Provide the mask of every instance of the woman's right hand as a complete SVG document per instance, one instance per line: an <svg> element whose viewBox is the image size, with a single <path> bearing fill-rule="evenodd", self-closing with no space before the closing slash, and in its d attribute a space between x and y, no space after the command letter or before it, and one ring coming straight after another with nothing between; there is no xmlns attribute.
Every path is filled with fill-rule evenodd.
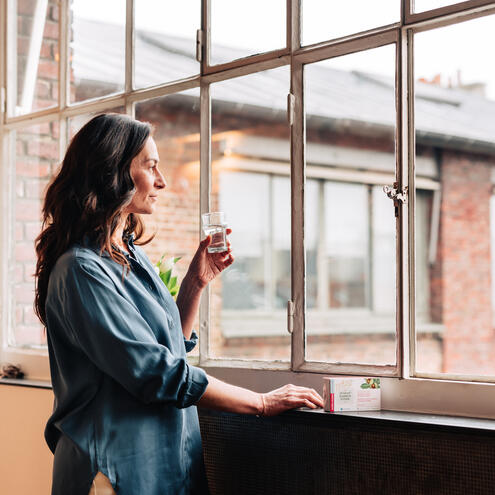
<svg viewBox="0 0 495 495"><path fill-rule="evenodd" d="M307 407L314 409L323 407L323 398L313 389L288 384L265 394L260 394L263 405L262 416L274 416L287 410L302 407Z"/></svg>

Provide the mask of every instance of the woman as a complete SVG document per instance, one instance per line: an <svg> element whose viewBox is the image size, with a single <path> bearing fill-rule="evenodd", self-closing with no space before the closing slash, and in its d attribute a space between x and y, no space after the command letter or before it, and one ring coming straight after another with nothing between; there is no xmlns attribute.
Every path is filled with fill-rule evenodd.
<svg viewBox="0 0 495 495"><path fill-rule="evenodd" d="M59 172L47 190L43 210L43 230L35 242L38 258L35 309L47 332L55 406L45 432L47 442L54 455L53 495L79 495L113 493L123 495L208 494L204 469L196 405L239 413L270 415L298 406L322 407L321 397L313 390L290 385L263 395L226 384L187 364L186 353L194 347L197 337L192 328L203 288L233 261L230 247L226 253L208 253L209 236L201 242L181 285L176 304L156 274L153 266L138 244L143 244L143 224L138 215L153 213L159 194L167 185L158 167L159 158L149 125L118 114L104 114L93 118L75 136L69 146Z"/></svg>

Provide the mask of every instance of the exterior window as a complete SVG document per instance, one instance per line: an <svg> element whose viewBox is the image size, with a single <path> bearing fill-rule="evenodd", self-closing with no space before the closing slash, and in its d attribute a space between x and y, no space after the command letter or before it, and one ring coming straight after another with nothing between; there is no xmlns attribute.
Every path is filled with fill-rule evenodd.
<svg viewBox="0 0 495 495"><path fill-rule="evenodd" d="M318 62L304 67L306 84L305 91L306 115L307 171L308 182L313 181L311 198L306 206L317 212L315 222L306 224L309 291L307 299L306 333L307 337L306 357L307 361L357 363L394 366L396 362L396 226L393 203L382 190L383 184L395 182L394 132L395 126L394 44ZM375 172L379 170L380 186L375 183ZM342 179L338 181L328 180L329 174Z"/></svg>
<svg viewBox="0 0 495 495"><path fill-rule="evenodd" d="M101 112L121 112L152 123L167 187L155 217L143 219L154 241L144 248L154 263L164 256L182 257L174 269L180 282L201 237L200 214L209 211L224 210L232 233L230 237L236 262L206 290L197 321L200 345L192 359L204 366L257 368L303 372L380 375L385 377L495 382L494 300L494 254L495 80L489 63L495 16L485 0L421 2L395 2L314 2L280 1L240 6L227 1L189 2L171 10L171 3L80 0L41 0L37 2L3 2L0 39L0 145L3 213L1 278L2 336L1 361L20 362L31 377L47 377L46 335L32 312L35 262L34 241L39 232L43 195L71 138L89 118Z"/></svg>
<svg viewBox="0 0 495 495"><path fill-rule="evenodd" d="M418 376L495 376L495 346L493 338L493 312L491 304L493 259L491 252L491 211L494 158L495 128L491 116L495 108L495 74L486 66L473 64L472 51L479 48L479 57L490 56L484 41L493 35L495 19L493 15L416 34L414 39L415 53L415 70L418 80L415 90L416 156L421 158L434 155L439 173L439 190L428 196L418 190L416 194L416 366ZM455 146L447 147L441 143L448 139L455 140ZM431 129L437 125L439 132L434 139L431 135ZM431 218L432 223L421 222L422 218ZM439 109L438 113L433 112L434 104ZM434 58L437 62L434 68L431 62Z"/></svg>
<svg viewBox="0 0 495 495"><path fill-rule="evenodd" d="M211 3L211 47L210 64L215 65L250 56L262 52L284 48L286 44L286 0L273 0L266 2L259 0L253 0L247 3L241 2L232 2L228 0L217 0ZM256 36L253 36L252 28L256 25Z"/></svg>
<svg viewBox="0 0 495 495"><path fill-rule="evenodd" d="M286 97L289 87L289 73L286 66L272 70L217 83L211 87L212 105L212 207L226 212L228 222L233 231L230 239L234 250L236 262L230 267L211 285L210 350L212 357L265 360L290 360L290 337L286 328L286 307L291 291L290 245L291 239L290 194L289 129L285 113ZM275 162L266 158L272 153L282 153L284 160ZM271 168L279 173L263 173Z"/></svg>
<svg viewBox="0 0 495 495"><path fill-rule="evenodd" d="M393 0L385 0L378 3L361 0L349 0L345 2L328 2L324 0L317 1L313 0L302 0L302 13L303 27L302 32L304 45L320 42L324 40L338 38L399 21L400 15L400 2ZM321 22L322 16L327 21Z"/></svg>
<svg viewBox="0 0 495 495"><path fill-rule="evenodd" d="M101 3L97 0L73 0L71 4L72 8L70 29L71 39L70 75L71 79L70 92L70 102L78 102L119 92L124 90L125 76L125 2L117 0L106 0L107 8L101 10ZM94 63L94 53L98 53L99 64Z"/></svg>

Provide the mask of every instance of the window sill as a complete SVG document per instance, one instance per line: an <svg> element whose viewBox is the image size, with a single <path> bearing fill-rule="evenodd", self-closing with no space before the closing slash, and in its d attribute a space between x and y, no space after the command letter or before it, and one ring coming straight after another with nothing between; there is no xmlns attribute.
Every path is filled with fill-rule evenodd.
<svg viewBox="0 0 495 495"><path fill-rule="evenodd" d="M495 384L416 378L401 379L389 377L382 377L382 392L381 397L383 410L404 413L416 413L444 417L481 418L495 421ZM240 368L209 363L207 366L202 365L206 372L221 380L262 393L272 390L289 383L313 388L321 394L323 387L322 376L329 373L301 372L295 372L288 370L263 370L246 367Z"/></svg>
<svg viewBox="0 0 495 495"><path fill-rule="evenodd" d="M495 420L430 414L384 410L374 411L360 411L338 412L331 413L321 409L313 410L306 408L301 408L284 414L291 415L302 415L309 414L321 416L323 420L333 420L329 417L335 416L339 419L347 418L351 421L369 422L371 423L384 422L401 424L403 426L409 425L413 427L438 429L439 428L452 428L470 430L495 431Z"/></svg>
<svg viewBox="0 0 495 495"><path fill-rule="evenodd" d="M0 385L4 385L17 386L33 388L52 389L51 381L40 380L22 379L7 379L3 378L5 379L0 379Z"/></svg>

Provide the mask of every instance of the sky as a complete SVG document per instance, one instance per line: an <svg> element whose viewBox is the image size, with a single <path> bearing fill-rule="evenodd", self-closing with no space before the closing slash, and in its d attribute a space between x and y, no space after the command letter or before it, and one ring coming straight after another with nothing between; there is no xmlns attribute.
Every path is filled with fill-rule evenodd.
<svg viewBox="0 0 495 495"><path fill-rule="evenodd" d="M415 38L415 77L431 80L439 73L442 77L442 84L447 86L449 79L456 83L460 74L461 83L466 84L478 82L486 82L486 96L495 101L495 63L485 63L493 59L492 48L495 44L495 15L455 25L417 34ZM285 0L252 0L248 3L237 0L212 0L212 64L224 62L215 46L225 45L241 49L243 56L279 48L285 46ZM333 2L326 0L302 0L303 14L302 41L305 45L395 22L399 19L399 0L382 0L378 3L367 0L348 0L344 2ZM200 0L135 0L137 28L195 39L196 30L200 25ZM125 0L74 0L73 7L75 16L123 25L125 21ZM359 55L338 57L331 62L332 66L349 70L359 70L394 77L394 62L386 49L381 56L377 50L371 58L364 52ZM427 6L438 7L455 2L445 0L416 0L417 11L423 10Z"/></svg>

